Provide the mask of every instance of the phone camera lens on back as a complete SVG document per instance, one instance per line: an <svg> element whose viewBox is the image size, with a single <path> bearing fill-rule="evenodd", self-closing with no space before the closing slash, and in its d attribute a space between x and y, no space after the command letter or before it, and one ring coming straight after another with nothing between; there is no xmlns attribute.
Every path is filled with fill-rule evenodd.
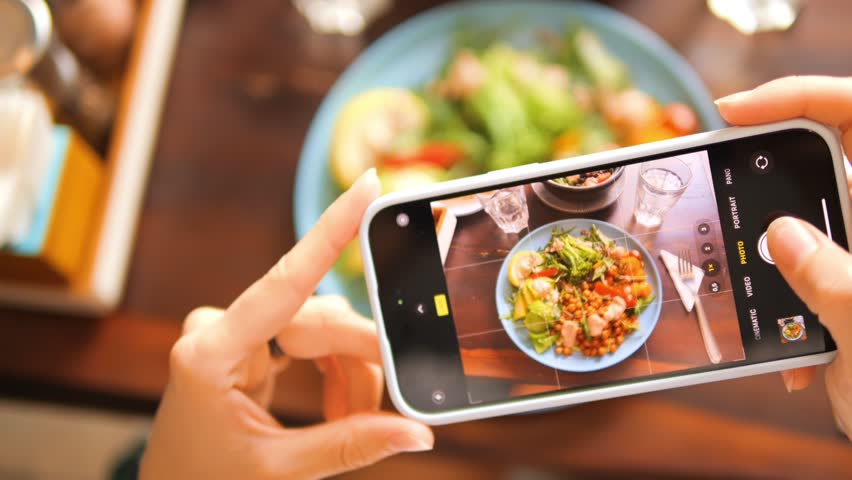
<svg viewBox="0 0 852 480"><path fill-rule="evenodd" d="M409 216L405 213L399 213L396 217L396 222L399 227L403 228L408 226L410 221Z"/></svg>
<svg viewBox="0 0 852 480"><path fill-rule="evenodd" d="M440 405L444 403L446 399L446 397L445 393L441 390L436 390L432 392L431 399L434 404L439 405Z"/></svg>

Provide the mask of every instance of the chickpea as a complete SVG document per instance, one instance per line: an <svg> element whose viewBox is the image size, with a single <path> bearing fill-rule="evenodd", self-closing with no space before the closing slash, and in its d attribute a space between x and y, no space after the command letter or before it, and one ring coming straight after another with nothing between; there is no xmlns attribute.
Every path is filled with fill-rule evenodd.
<svg viewBox="0 0 852 480"><path fill-rule="evenodd" d="M561 347L557 347L556 350L556 352L558 355L562 355L563 353L563 348Z"/></svg>
<svg viewBox="0 0 852 480"><path fill-rule="evenodd" d="M598 355L602 356L606 354L607 352L607 348L602 346L598 348Z"/></svg>
<svg viewBox="0 0 852 480"><path fill-rule="evenodd" d="M585 349L589 349L591 345L589 341L590 340L586 340L582 342L581 346Z"/></svg>
<svg viewBox="0 0 852 480"><path fill-rule="evenodd" d="M617 346L613 344L614 345L610 345L609 350L610 353L615 353L617 350Z"/></svg>
<svg viewBox="0 0 852 480"><path fill-rule="evenodd" d="M608 330L604 330L601 334L601 338L605 340L609 338L610 335L610 331Z"/></svg>
<svg viewBox="0 0 852 480"><path fill-rule="evenodd" d="M620 345L624 342L624 337L623 335L619 335L616 339L617 344Z"/></svg>
<svg viewBox="0 0 852 480"><path fill-rule="evenodd" d="M576 304L575 304L572 303L567 306L567 310L569 313L573 313L576 312L577 308Z"/></svg>
<svg viewBox="0 0 852 480"><path fill-rule="evenodd" d="M577 319L582 319L583 315L583 313L581 310L577 310L574 314L574 318Z"/></svg>

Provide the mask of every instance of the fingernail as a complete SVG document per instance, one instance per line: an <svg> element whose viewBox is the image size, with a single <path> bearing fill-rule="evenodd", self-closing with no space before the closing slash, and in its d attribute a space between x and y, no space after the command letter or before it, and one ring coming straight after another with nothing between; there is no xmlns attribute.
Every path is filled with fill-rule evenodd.
<svg viewBox="0 0 852 480"><path fill-rule="evenodd" d="M793 391L794 378L790 373L786 371L782 371L781 374L783 382L788 393L792 393Z"/></svg>
<svg viewBox="0 0 852 480"><path fill-rule="evenodd" d="M770 224L768 231L770 253L776 263L781 263L794 268L807 258L818 248L818 240L801 221L790 217L781 217Z"/></svg>
<svg viewBox="0 0 852 480"><path fill-rule="evenodd" d="M717 106L723 104L728 104L737 102L742 100L748 96L751 92L751 90L747 90L749 91L744 91L735 93L718 99L714 101Z"/></svg>
<svg viewBox="0 0 852 480"><path fill-rule="evenodd" d="M429 451L433 449L433 441L430 437L428 440L419 436L409 433L401 433L390 438L390 443L393 449L400 452L418 452Z"/></svg>

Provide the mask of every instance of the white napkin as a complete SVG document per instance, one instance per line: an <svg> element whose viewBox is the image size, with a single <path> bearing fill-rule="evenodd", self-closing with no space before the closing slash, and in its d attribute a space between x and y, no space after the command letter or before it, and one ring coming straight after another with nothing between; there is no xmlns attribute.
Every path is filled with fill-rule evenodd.
<svg viewBox="0 0 852 480"><path fill-rule="evenodd" d="M682 280L679 273L677 256L665 250L660 250L660 256L670 275L673 280L673 283L680 297L687 312L691 312L695 302L695 296L699 289L704 273L702 269L692 264L694 278L690 280Z"/></svg>

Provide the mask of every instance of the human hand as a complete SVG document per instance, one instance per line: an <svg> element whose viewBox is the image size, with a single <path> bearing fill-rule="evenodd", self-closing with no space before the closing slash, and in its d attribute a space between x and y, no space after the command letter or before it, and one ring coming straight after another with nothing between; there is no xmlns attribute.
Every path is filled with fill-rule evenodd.
<svg viewBox="0 0 852 480"><path fill-rule="evenodd" d="M839 425L847 434L852 433L852 313L852 256L830 240L820 231L805 222L788 217L773 221L768 230L769 251L782 275L811 311L819 315L820 322L829 330L837 345L838 354L826 371L826 387ZM751 91L738 93L718 100L717 105L722 116L731 123L739 125L751 125L799 117L805 117L839 129L842 135L843 147L848 155L852 150L852 78L816 77L787 77L767 83ZM814 366L782 372L782 377L789 392L805 388L811 383L815 370ZM852 176L847 164L847 184L852 197Z"/></svg>
<svg viewBox="0 0 852 480"><path fill-rule="evenodd" d="M311 231L262 278L249 288L228 309L199 308L187 316L183 335L173 347L170 360L170 380L156 416L140 471L140 479L307 479L323 477L362 467L396 453L430 450L434 439L428 427L396 415L378 413L383 385L377 336L373 323L357 314L341 297L311 297L313 290L357 231L361 219L369 203L378 196L380 187L374 171L369 171L328 209ZM307 428L284 428L267 412L277 374L286 368L290 358L313 359L324 375L324 414L328 422ZM287 357L272 356L267 342L274 338Z"/></svg>

